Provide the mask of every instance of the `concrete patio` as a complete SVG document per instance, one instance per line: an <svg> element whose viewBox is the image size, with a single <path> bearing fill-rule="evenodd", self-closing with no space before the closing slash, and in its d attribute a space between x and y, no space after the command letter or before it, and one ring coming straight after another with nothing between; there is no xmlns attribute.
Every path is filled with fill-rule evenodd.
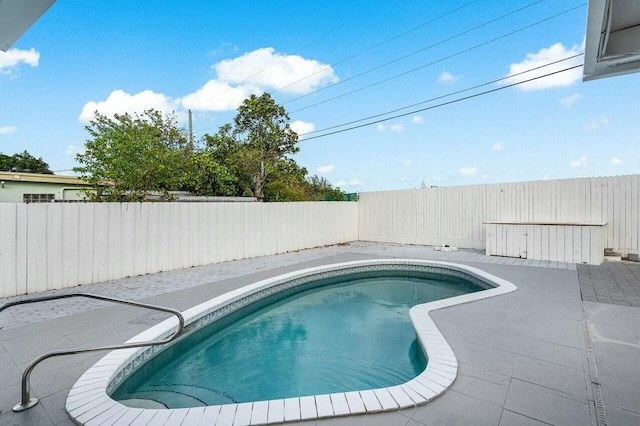
<svg viewBox="0 0 640 426"><path fill-rule="evenodd" d="M124 279L67 290L89 292L157 304L182 310L241 286L290 271L326 264L365 259L400 257L451 261L473 266L510 281L519 288L516 292L434 312L433 318L454 351L459 363L458 377L450 389L429 404L411 409L385 413L309 421L303 424L380 425L530 425L543 424L566 425L640 425L640 311L636 299L640 291L640 264L628 263L585 268L572 264L507 258L487 257L480 250L463 250L447 253L435 251L430 247L356 242L347 244ZM32 359L48 350L121 343L166 317L157 313L77 298L11 308L0 315L0 425L74 425L63 408L67 393L78 377L105 354L86 354L47 360L35 369L31 381L32 392L41 402L27 412L13 413L10 408L20 400L20 373ZM0 299L1 304L14 299Z"/></svg>

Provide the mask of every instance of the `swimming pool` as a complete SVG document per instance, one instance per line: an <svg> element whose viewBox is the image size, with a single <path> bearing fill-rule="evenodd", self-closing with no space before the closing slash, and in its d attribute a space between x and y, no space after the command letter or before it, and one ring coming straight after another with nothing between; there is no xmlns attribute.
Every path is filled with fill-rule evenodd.
<svg viewBox="0 0 640 426"><path fill-rule="evenodd" d="M409 293L398 304L371 317L372 321L389 322L416 303L409 311L413 328L403 335L399 346L389 344L402 353L382 354L382 365L365 360L359 367L365 373L367 364L375 379L370 381L365 374L353 383L339 383L337 387L306 387L303 379L290 390L276 374L266 373L266 379L281 384L265 394L255 394L257 379L254 373L261 369L241 366L235 371L227 371L231 384L236 374L244 377L239 386L250 390L244 394L237 389L208 389L187 397L161 399L158 390L182 394L198 385L185 386L178 364L192 361L179 360L184 352L177 343L165 351L159 347L111 352L81 377L69 394L66 409L78 423L99 424L108 417L124 423L132 419L141 424L155 424L171 419L187 424L235 424L268 423L398 409L422 404L436 397L452 384L457 372L457 363L451 349L428 316L431 310L505 293L516 289L512 284L473 268L441 262L396 259L354 262L319 267L284 275L247 286L206 302L183 313L193 336L207 333L219 342L246 333L256 341L260 324L273 326L273 314L293 300L297 317L290 312L280 317L285 335L298 333L298 343L305 342L307 327L295 327L296 321L305 321L311 307L330 301L333 311L341 304L340 299L370 298L383 306L381 294L397 298L399 293ZM346 323L358 329L356 335L375 342L375 332L367 321L358 323L357 318L368 313L368 308L359 308L324 329L327 339L316 350L329 342L340 343L337 327ZM432 302L436 296L421 294L418 281L443 273L456 290L443 296L454 296ZM302 377L324 368L323 362L330 362L329 370L337 370L340 377L340 366L350 354L332 356L332 349L320 364L305 369L288 358L283 361L287 375L306 370ZM172 332L176 321L168 320L132 339L137 341L158 338ZM133 408L125 406L109 397L112 393L117 397L135 401L132 406L151 399L169 406L190 408L171 409ZM180 386L173 389L161 389L146 380L155 375ZM362 290L375 285L358 282L361 278L381 277L373 280L379 285L373 295L363 296ZM271 354L249 359L249 365L269 364ZM262 309L251 305L267 304L271 313L255 322ZM205 352L210 345L201 339L186 346L199 346ZM384 363L399 357L407 361L400 367ZM398 274L409 284L399 292ZM487 290L455 296L473 287ZM159 365L171 364L164 372L157 370L151 360ZM220 326L212 332L203 332L211 322ZM420 354L425 350L429 360L426 370ZM227 369L243 353L236 350ZM195 407L194 400L214 405ZM256 345L250 352L259 352ZM368 353L376 350L368 347Z"/></svg>

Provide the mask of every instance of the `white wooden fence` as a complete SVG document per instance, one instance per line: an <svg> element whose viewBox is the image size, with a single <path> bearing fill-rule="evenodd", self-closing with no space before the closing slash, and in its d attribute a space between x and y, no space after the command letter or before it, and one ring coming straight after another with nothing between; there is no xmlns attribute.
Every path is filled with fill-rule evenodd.
<svg viewBox="0 0 640 426"><path fill-rule="evenodd" d="M26 204L0 203L0 297L5 297L98 282L131 276L178 269L236 259L267 255L357 240L357 203L306 202L302 203L122 203Z"/></svg>
<svg viewBox="0 0 640 426"><path fill-rule="evenodd" d="M486 221L607 223L604 227L604 246L619 249L623 255L639 252L640 230L640 175L468 186L362 193L358 203L136 203L22 204L0 203L0 298L150 273L358 240L430 245L450 244L463 248L486 249Z"/></svg>
<svg viewBox="0 0 640 426"><path fill-rule="evenodd" d="M412 190L362 193L359 200L359 240L414 244L437 245L447 244L460 247L482 249L486 247L484 221L547 222L572 222L589 223L606 222L604 240L605 247L620 249L623 255L639 252L640 228L640 175L606 177L451 187L425 188Z"/></svg>

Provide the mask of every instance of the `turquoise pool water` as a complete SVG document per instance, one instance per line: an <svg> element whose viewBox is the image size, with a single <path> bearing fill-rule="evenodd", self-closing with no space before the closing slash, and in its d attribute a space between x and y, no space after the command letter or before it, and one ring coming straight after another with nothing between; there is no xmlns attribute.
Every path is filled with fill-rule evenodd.
<svg viewBox="0 0 640 426"><path fill-rule="evenodd" d="M294 294L287 293L247 307L188 335L175 344L161 352L141 367L112 392L111 397L133 406L148 406L150 400L154 405L178 408L265 400L387 387L407 382L425 369L427 361L416 339L408 312L414 305L481 290L482 288L460 278L433 274L411 274L389 271L376 278L343 277L325 282L316 282L313 288Z"/></svg>

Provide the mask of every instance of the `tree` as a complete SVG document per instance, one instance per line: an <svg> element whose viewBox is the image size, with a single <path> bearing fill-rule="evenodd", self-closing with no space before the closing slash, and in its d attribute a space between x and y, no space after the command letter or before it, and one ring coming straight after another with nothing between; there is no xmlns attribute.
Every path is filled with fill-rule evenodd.
<svg viewBox="0 0 640 426"><path fill-rule="evenodd" d="M318 201L345 201L345 193L338 188L334 188L330 182L326 178L315 175L307 178L308 188L308 199Z"/></svg>
<svg viewBox="0 0 640 426"><path fill-rule="evenodd" d="M243 144L245 149L238 151L238 160L249 174L251 178L251 191L253 196L261 200L265 199L264 186L269 176L277 170L278 163L288 155L296 153L299 149L296 145L298 138L297 134L290 128L288 115L283 107L275 103L270 94L265 93L260 96L252 95L239 107L238 113L234 119L234 136L237 141Z"/></svg>
<svg viewBox="0 0 640 426"><path fill-rule="evenodd" d="M116 114L110 118L96 111L94 119L85 127L91 138L87 140L85 152L75 156L80 166L73 169L93 187L87 194L95 201L142 201L148 193L158 191L167 195L168 191L181 189L192 181L194 158L193 152L188 143L185 130L178 127L176 117L172 115L163 116L160 111L148 110L141 114L129 115Z"/></svg>
<svg viewBox="0 0 640 426"><path fill-rule="evenodd" d="M17 153L12 156L10 156L0 153L0 171L26 172L29 173L54 174L49 168L49 165L40 157L37 158L29 154L26 150L21 153Z"/></svg>

